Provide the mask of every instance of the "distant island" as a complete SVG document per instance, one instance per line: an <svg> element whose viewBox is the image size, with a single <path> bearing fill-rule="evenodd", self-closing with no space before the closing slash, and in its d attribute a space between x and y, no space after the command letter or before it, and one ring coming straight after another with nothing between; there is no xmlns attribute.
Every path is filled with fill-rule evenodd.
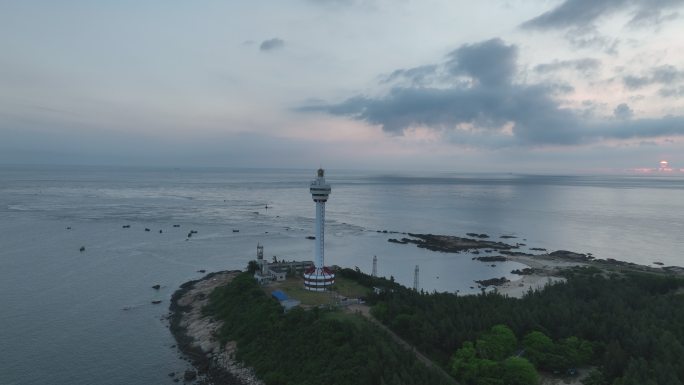
<svg viewBox="0 0 684 385"><path fill-rule="evenodd" d="M523 279L513 282L491 282L499 287L476 295L417 292L388 279L370 276L357 270L337 268L337 281L332 291L317 293L302 290L302 279L294 276L267 286L258 285L250 270L212 273L199 280L186 283L174 294L171 303L171 329L182 352L192 360L200 376L218 384L314 385L321 384L493 384L532 385L562 381L585 385L672 384L684 382L684 327L684 280L681 267L655 268L611 260L598 260L588 255L564 251L534 255L517 251L517 246L471 238L413 234L399 242L446 252L463 252L463 245L497 251L500 256L529 266L517 272ZM271 293L276 290L301 300L301 305L287 311Z"/></svg>

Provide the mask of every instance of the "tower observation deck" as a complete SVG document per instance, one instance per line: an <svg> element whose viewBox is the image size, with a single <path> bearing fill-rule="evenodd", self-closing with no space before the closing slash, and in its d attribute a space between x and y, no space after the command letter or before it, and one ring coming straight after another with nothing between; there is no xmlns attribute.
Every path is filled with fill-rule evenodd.
<svg viewBox="0 0 684 385"><path fill-rule="evenodd" d="M316 291L323 291L334 283L335 275L331 270L324 266L324 236L325 214L325 205L331 192L331 186L325 181L323 169L318 169L316 179L311 182L310 187L310 192L315 203L316 207L315 232L314 266L304 273L304 285L307 290Z"/></svg>

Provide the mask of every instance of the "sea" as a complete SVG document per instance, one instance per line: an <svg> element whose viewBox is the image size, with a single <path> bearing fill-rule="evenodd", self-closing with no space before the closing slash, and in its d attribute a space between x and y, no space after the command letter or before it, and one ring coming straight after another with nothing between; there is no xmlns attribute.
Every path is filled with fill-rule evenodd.
<svg viewBox="0 0 684 385"><path fill-rule="evenodd" d="M313 260L313 248L314 206L307 187L316 170L265 169L0 166L0 384L102 384L174 384L170 373L181 373L190 367L177 350L167 322L169 299L181 284L213 271L242 269L255 257L257 244L263 245L266 258L282 260ZM684 177L664 175L555 175L427 173L333 170L325 172L333 191L326 206L325 264L356 268L371 274L373 256L377 256L377 273L412 287L415 267L419 267L418 285L421 290L466 294L479 292L474 280L498 277L519 278L510 271L524 266L513 262L489 264L473 260L473 253L443 253L387 242L409 232L464 236L469 232L489 235L489 239L521 244L520 251L538 248L573 251L648 265L684 265Z"/></svg>

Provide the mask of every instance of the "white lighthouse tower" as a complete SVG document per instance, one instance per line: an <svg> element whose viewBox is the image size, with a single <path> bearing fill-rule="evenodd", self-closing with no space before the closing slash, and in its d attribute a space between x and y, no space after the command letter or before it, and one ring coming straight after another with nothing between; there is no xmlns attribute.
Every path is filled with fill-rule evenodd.
<svg viewBox="0 0 684 385"><path fill-rule="evenodd" d="M311 182L310 189L311 194L316 206L315 235L314 266L304 272L304 282L306 290L317 291L324 291L334 283L335 276L334 273L324 266L324 235L325 213L325 204L331 191L330 185L326 183L323 169L318 169L317 174L317 178Z"/></svg>

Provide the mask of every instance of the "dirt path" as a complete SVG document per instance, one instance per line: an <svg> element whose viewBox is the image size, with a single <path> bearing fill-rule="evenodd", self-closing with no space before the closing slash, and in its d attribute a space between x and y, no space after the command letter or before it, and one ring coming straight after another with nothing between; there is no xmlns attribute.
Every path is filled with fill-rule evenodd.
<svg viewBox="0 0 684 385"><path fill-rule="evenodd" d="M408 350L412 351L419 360L424 363L427 367L432 368L436 371L442 374L444 378L454 385L458 385L458 383L441 367L425 356L412 345L407 342L392 331L376 319L370 314L370 308L366 305L357 304L346 307L347 311L360 314L384 330L399 344Z"/></svg>

